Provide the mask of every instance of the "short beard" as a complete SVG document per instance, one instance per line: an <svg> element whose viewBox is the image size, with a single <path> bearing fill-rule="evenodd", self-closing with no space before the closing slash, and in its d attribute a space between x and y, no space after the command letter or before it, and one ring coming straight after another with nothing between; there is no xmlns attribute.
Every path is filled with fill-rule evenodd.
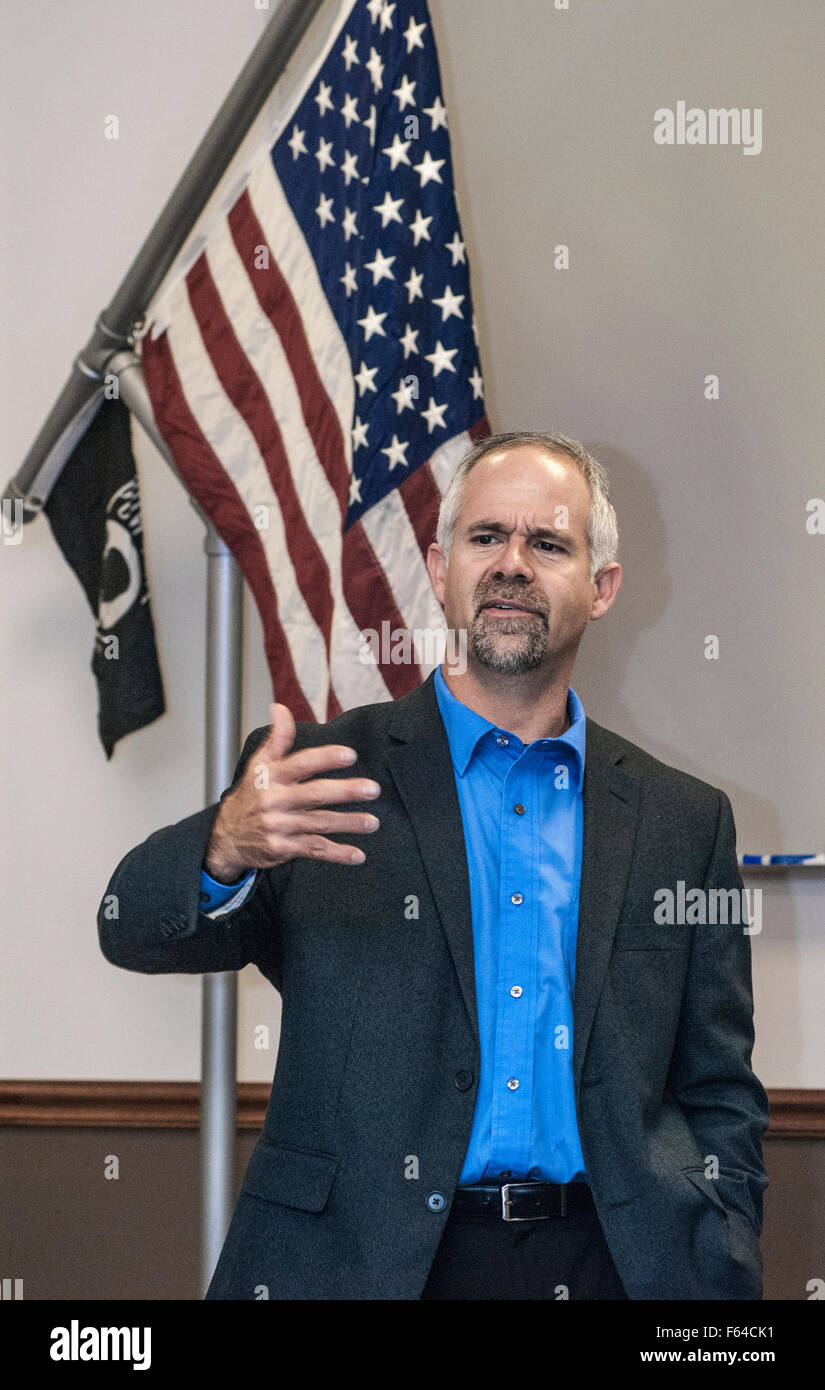
<svg viewBox="0 0 825 1390"><path fill-rule="evenodd" d="M541 665L546 655L547 621L541 616L541 627L531 619L522 619L529 624L528 630L521 635L518 643L510 642L506 648L498 643L489 623L483 623L478 619L473 623L471 631L471 644L473 653L478 662L487 668L503 674L517 674L535 669Z"/></svg>

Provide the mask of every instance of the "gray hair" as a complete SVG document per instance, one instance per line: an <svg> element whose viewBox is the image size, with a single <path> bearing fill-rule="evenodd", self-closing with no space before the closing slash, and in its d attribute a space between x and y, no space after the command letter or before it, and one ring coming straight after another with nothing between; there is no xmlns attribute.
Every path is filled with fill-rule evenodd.
<svg viewBox="0 0 825 1390"><path fill-rule="evenodd" d="M551 454L561 454L573 460L587 482L592 500L586 531L590 559L590 579L605 565L615 561L618 548L618 529L616 515L609 497L609 481L607 471L597 459L587 452L580 442L561 434L521 431L490 436L477 443L461 460L441 500L437 525L436 540L444 555L448 557L461 506L466 478L475 464L490 453L509 450L525 445L540 448Z"/></svg>

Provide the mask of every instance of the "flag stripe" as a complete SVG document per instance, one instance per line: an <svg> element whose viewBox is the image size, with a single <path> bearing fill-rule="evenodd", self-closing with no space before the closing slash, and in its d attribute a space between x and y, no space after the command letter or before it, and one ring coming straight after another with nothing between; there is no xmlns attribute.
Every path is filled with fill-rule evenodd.
<svg viewBox="0 0 825 1390"><path fill-rule="evenodd" d="M330 656L333 607L329 571L321 550L307 523L298 499L280 431L269 400L247 356L241 348L212 276L206 256L202 256L186 278L193 311L199 323L204 345L226 394L251 431L264 463L281 510L285 540L296 573L303 572L301 590L323 641L328 661ZM329 689L326 718L334 717L342 709L333 690ZM260 519L268 519L268 511Z"/></svg>
<svg viewBox="0 0 825 1390"><path fill-rule="evenodd" d="M172 353L169 333L163 333L144 354L144 374L158 417L159 427L185 483L204 506L218 531L239 562L255 598L263 622L265 650L270 669L277 669L279 676L279 699L287 704L296 719L311 720L316 718L298 680L288 643L278 616L278 596L271 577L260 535L252 524L237 492L188 405Z"/></svg>
<svg viewBox="0 0 825 1390"><path fill-rule="evenodd" d="M348 503L349 470L342 428L318 373L305 331L303 321L293 296L266 241L262 227L255 216L249 195L244 193L228 218L238 252L263 311L271 321L283 344L298 393L304 418L318 457L324 467L338 501L343 522ZM256 273L255 262L265 250L268 274Z"/></svg>
<svg viewBox="0 0 825 1390"><path fill-rule="evenodd" d="M293 303L298 305L313 370L337 413L348 473L351 454L350 439L355 397L348 347L325 295L311 251L277 176L271 158L259 166L250 182L248 190L250 206L261 228L262 238L270 249L270 267L283 281Z"/></svg>

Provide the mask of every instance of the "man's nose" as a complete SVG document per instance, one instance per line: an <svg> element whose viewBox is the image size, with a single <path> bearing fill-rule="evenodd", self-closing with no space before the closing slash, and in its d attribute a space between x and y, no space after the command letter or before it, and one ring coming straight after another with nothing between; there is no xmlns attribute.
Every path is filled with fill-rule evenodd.
<svg viewBox="0 0 825 1390"><path fill-rule="evenodd" d="M533 574L532 559L529 546L524 538L511 535L504 552L497 555L497 569L501 574L513 577L519 574L529 577Z"/></svg>

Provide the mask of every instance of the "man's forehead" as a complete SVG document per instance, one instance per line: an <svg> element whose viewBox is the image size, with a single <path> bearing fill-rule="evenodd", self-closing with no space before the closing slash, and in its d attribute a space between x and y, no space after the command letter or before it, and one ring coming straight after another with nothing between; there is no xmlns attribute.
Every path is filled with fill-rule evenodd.
<svg viewBox="0 0 825 1390"><path fill-rule="evenodd" d="M463 523L469 526L482 517L520 526L559 525L555 513L561 504L568 509L572 521L587 522L590 504L589 486L572 458L529 446L521 446L517 449L497 451L481 458L468 475L461 512Z"/></svg>
<svg viewBox="0 0 825 1390"><path fill-rule="evenodd" d="M484 456L472 468L467 478L466 490L500 486L509 487L517 486L542 488L558 485L577 490L581 487L588 491L586 480L572 458L562 454L554 454L547 450L531 446L520 446L514 449L501 449Z"/></svg>

